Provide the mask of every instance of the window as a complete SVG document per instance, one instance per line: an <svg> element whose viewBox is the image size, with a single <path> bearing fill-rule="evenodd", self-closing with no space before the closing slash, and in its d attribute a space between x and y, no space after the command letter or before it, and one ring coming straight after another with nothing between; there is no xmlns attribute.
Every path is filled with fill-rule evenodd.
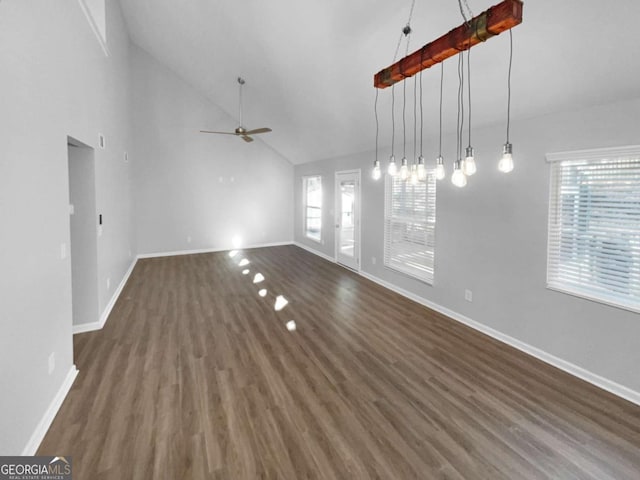
<svg viewBox="0 0 640 480"><path fill-rule="evenodd" d="M551 164L551 177L548 242L547 287L635 311L640 311L640 146L553 154L547 155L547 159Z"/></svg>
<svg viewBox="0 0 640 480"><path fill-rule="evenodd" d="M434 270L435 223L435 202L436 188L434 175L430 171L425 182L419 182L416 186L397 177L387 176L385 187L385 228L384 261L385 266L406 274L428 283L433 284Z"/></svg>
<svg viewBox="0 0 640 480"><path fill-rule="evenodd" d="M321 241L322 215L322 189L321 176L311 176L307 177L303 177L304 213L304 233L306 237L319 242Z"/></svg>

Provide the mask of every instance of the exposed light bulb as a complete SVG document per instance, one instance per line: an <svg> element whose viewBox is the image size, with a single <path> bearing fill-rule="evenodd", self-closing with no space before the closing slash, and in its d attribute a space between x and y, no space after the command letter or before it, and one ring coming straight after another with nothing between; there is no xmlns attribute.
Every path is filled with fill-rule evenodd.
<svg viewBox="0 0 640 480"><path fill-rule="evenodd" d="M388 174L394 177L397 173L397 167L394 155L391 155L389 162L388 169Z"/></svg>
<svg viewBox="0 0 640 480"><path fill-rule="evenodd" d="M474 152L473 147L469 146L466 149L466 156L463 167L463 171L465 175L470 176L476 173L476 166L474 158Z"/></svg>
<svg viewBox="0 0 640 480"><path fill-rule="evenodd" d="M374 163L374 167L372 173L372 177L374 180L378 180L381 178L381 174L380 161L375 159Z"/></svg>
<svg viewBox="0 0 640 480"><path fill-rule="evenodd" d="M400 177L402 180L406 180L409 176L409 170L406 157L403 157L401 161L400 173Z"/></svg>
<svg viewBox="0 0 640 480"><path fill-rule="evenodd" d="M419 183L418 172L418 168L416 164L412 164L411 168L411 172L409 180L411 185L416 185Z"/></svg>
<svg viewBox="0 0 640 480"><path fill-rule="evenodd" d="M454 167L454 171L451 178L452 183L456 186L461 188L467 185L467 179L462 169L462 160L457 160Z"/></svg>
<svg viewBox="0 0 640 480"><path fill-rule="evenodd" d="M498 165L499 170L504 173L508 173L513 170L514 166L512 155L512 144L506 142L503 147L503 153Z"/></svg>
<svg viewBox="0 0 640 480"><path fill-rule="evenodd" d="M425 181L427 177L427 172L426 170L424 157L421 154L418 158L417 169L417 176L419 181Z"/></svg>
<svg viewBox="0 0 640 480"><path fill-rule="evenodd" d="M439 156L436 161L435 176L437 180L441 180L445 178L446 174L444 165L444 161L442 156Z"/></svg>

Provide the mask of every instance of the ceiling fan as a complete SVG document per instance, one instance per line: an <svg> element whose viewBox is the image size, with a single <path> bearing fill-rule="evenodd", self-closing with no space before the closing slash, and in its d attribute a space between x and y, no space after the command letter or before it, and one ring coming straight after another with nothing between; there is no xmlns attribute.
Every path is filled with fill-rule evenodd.
<svg viewBox="0 0 640 480"><path fill-rule="evenodd" d="M252 135L271 132L271 128L266 127L248 130L242 126L242 88L246 81L239 76L237 80L239 85L239 114L240 126L237 127L234 132L207 131L203 130L199 131L203 133L222 134L240 136L244 141L249 142L253 141Z"/></svg>

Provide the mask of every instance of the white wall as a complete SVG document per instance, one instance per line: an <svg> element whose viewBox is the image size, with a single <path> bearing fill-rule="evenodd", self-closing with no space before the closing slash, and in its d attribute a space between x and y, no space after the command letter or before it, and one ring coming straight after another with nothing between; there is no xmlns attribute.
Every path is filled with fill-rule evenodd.
<svg viewBox="0 0 640 480"><path fill-rule="evenodd" d="M634 144L640 144L638 125L640 98L625 102L512 122L512 142L514 146L515 170L507 176L497 171L497 161L504 138L504 126L474 131L478 172L461 191L453 186L448 178L437 185L436 265L434 286L428 286L383 267L383 247L384 181L374 182L370 175L374 152L296 166L295 174L295 240L332 257L334 253L333 220L330 213L333 209L333 179L335 170L362 168L362 269L367 273L605 378L640 393L640 315L545 289L549 169L544 156L549 152ZM324 244L318 244L302 237L302 219L301 176L322 173L325 205L323 223ZM447 136L444 143L449 176L455 140ZM436 155L434 141L429 141L426 150L432 163ZM464 301L465 288L473 290L473 303ZM385 166L390 151L384 150L379 154Z"/></svg>
<svg viewBox="0 0 640 480"><path fill-rule="evenodd" d="M105 57L77 1L5 0L0 3L0 223L0 344L0 455L20 454L25 448L56 394L73 368L70 258L61 259L61 245L70 243L67 135L96 148L96 207L104 218L104 233L98 242L99 308L104 309L131 262L130 252L134 239L131 228L129 172L122 155L130 143L129 100L128 39L117 0L107 1L107 26L110 57ZM48 356L55 352L56 368L48 375ZM97 149L98 131L106 136L106 149ZM111 289L106 288L106 278L111 278Z"/></svg>
<svg viewBox="0 0 640 480"><path fill-rule="evenodd" d="M254 143L247 143L234 136L202 134L199 129L233 131L238 122L141 49L132 46L133 96L133 118L135 141L133 161L134 167L138 253L151 253L232 248L232 237L240 236L244 246L291 241L293 237L293 167L288 161L268 147L256 135ZM235 82L234 74L230 72L229 81Z"/></svg>

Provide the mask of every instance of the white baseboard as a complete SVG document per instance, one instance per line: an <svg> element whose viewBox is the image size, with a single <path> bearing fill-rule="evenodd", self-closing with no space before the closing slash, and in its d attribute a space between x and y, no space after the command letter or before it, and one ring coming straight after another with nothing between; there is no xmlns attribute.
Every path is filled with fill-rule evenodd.
<svg viewBox="0 0 640 480"><path fill-rule="evenodd" d="M227 248L212 248L188 250L172 251L138 254L137 259L151 258L155 258L173 256L190 255L194 254L213 253L226 251L235 249L232 247ZM256 244L247 246L243 246L237 249L239 250L244 250L256 248L272 247L277 246L292 245L291 240L286 242L279 242L260 244Z"/></svg>
<svg viewBox="0 0 640 480"><path fill-rule="evenodd" d="M299 247L324 259L333 263L336 263L336 260L328 255L327 255L304 244L299 242L293 242L294 245Z"/></svg>
<svg viewBox="0 0 640 480"><path fill-rule="evenodd" d="M30 438L20 455L25 456L34 456L55 417L63 402L72 386L75 379L78 373L76 366L72 365L63 382Z"/></svg>
<svg viewBox="0 0 640 480"><path fill-rule="evenodd" d="M469 318L463 315L401 288L365 272L361 271L360 275L384 287L472 328L538 359L598 387L640 406L640 393L589 371L572 363L562 359L501 332Z"/></svg>
<svg viewBox="0 0 640 480"><path fill-rule="evenodd" d="M128 269L124 276L101 315L98 321L84 324L73 325L73 334L77 334L86 332L99 330L103 328L118 298L131 274L137 262L137 258L135 258Z"/></svg>

